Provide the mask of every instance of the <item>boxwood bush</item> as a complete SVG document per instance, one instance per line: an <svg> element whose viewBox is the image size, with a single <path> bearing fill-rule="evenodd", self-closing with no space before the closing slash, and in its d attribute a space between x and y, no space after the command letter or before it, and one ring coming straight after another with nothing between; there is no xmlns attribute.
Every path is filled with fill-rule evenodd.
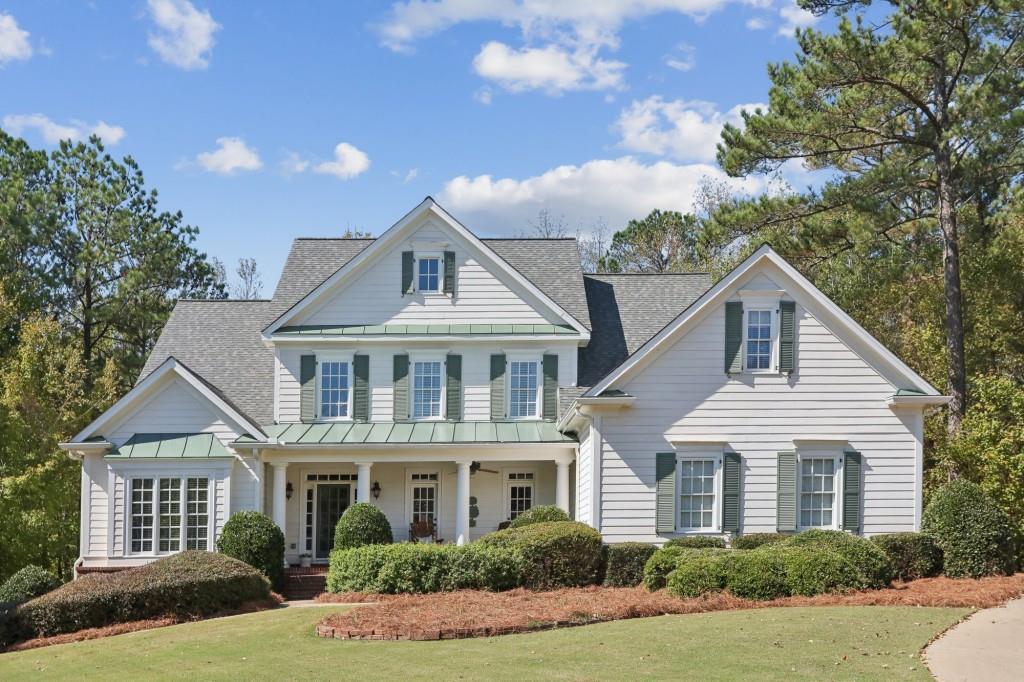
<svg viewBox="0 0 1024 682"><path fill-rule="evenodd" d="M393 536L390 524L381 510L372 504L361 502L349 506L339 519L335 528L334 549L346 549L368 545L389 544L393 543Z"/></svg>
<svg viewBox="0 0 1024 682"><path fill-rule="evenodd" d="M83 629L164 616L193 617L210 615L254 601L269 599L271 586L261 572L240 561L221 554L193 550L176 554L149 564L108 575L87 575L18 607L9 621L8 638L17 639L56 635Z"/></svg>
<svg viewBox="0 0 1024 682"><path fill-rule="evenodd" d="M0 604L19 604L46 593L60 586L60 580L50 572L41 567L34 565L28 565L16 572L0 585Z"/></svg>
<svg viewBox="0 0 1024 682"><path fill-rule="evenodd" d="M894 577L900 580L907 581L935 576L942 572L943 553L933 537L924 533L905 532L872 536L871 541L878 545L889 558L893 568Z"/></svg>
<svg viewBox="0 0 1024 682"><path fill-rule="evenodd" d="M777 533L753 533L734 537L731 542L731 547L735 549L748 550L756 549L762 546L781 542L790 536Z"/></svg>
<svg viewBox="0 0 1024 682"><path fill-rule="evenodd" d="M626 542L608 545L606 549L606 566L603 584L612 587L634 587L640 585L644 577L645 564L658 549L657 545L637 542Z"/></svg>
<svg viewBox="0 0 1024 682"><path fill-rule="evenodd" d="M669 576L681 562L697 557L715 555L731 554L733 550L717 548L689 548L674 546L665 546L655 552L645 565L643 583L650 592L666 588Z"/></svg>
<svg viewBox="0 0 1024 682"><path fill-rule="evenodd" d="M770 550L770 554L781 558L783 567L787 592L792 595L811 596L819 594L848 592L862 588L864 584L864 578L857 566L843 554L830 549L805 545Z"/></svg>
<svg viewBox="0 0 1024 682"><path fill-rule="evenodd" d="M540 505L532 508L518 515L510 524L509 528L519 528L528 525L538 523L566 521L572 520L567 513L556 506L550 505Z"/></svg>
<svg viewBox="0 0 1024 682"><path fill-rule="evenodd" d="M515 551L523 560L523 586L533 589L542 590L590 585L598 581L603 572L604 554L601 535L588 525L579 522L564 521L539 523L497 531L484 536L478 542L486 546L504 548Z"/></svg>
<svg viewBox="0 0 1024 682"><path fill-rule="evenodd" d="M522 573L521 559L513 550L474 543L462 546L414 543L368 545L332 551L326 589L331 592L428 593L463 589L504 590L518 586Z"/></svg>
<svg viewBox="0 0 1024 682"><path fill-rule="evenodd" d="M758 552L769 552L773 550L783 551L788 548L806 548L812 551L835 553L851 563L856 569L860 576L856 589L877 589L889 585L892 579L892 567L886 554L875 544L865 538L834 530L821 530L813 529L791 536L779 543L762 547Z"/></svg>
<svg viewBox="0 0 1024 682"><path fill-rule="evenodd" d="M950 577L979 577L1001 573L1012 574L1015 568L1014 545L1012 527L1007 516L978 485L961 479L947 483L934 492L923 514L922 530L934 537L943 554L944 573Z"/></svg>
<svg viewBox="0 0 1024 682"><path fill-rule="evenodd" d="M680 597L696 597L709 593L720 591L726 587L732 562L737 553L732 551L715 551L694 551L679 558L674 569L668 574L666 587L669 592Z"/></svg>
<svg viewBox="0 0 1024 682"><path fill-rule="evenodd" d="M274 590L279 591L283 588L285 539L281 529L266 515L253 511L245 511L232 514L224 526L220 536L217 541L217 548L221 553L244 562L262 572L270 581Z"/></svg>
<svg viewBox="0 0 1024 682"><path fill-rule="evenodd" d="M722 549L726 548L726 542L722 537L712 536L686 536L671 539L666 542L664 546L671 547L679 547L696 549L711 548L718 548Z"/></svg>
<svg viewBox="0 0 1024 682"><path fill-rule="evenodd" d="M726 588L734 595L745 599L768 600L788 596L789 590L786 581L784 562L778 551L769 546L761 550L743 551L733 550L734 554L727 565Z"/></svg>

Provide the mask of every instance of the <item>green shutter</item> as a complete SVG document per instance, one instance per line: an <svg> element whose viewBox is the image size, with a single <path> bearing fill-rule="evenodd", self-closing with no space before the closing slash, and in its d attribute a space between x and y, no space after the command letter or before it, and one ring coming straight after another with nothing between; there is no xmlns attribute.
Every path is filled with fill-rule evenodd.
<svg viewBox="0 0 1024 682"><path fill-rule="evenodd" d="M847 451L844 453L843 476L843 503L842 528L857 533L861 531L862 482L863 460L861 452Z"/></svg>
<svg viewBox="0 0 1024 682"><path fill-rule="evenodd" d="M300 421L307 423L315 421L316 417L316 355L302 355L300 359Z"/></svg>
<svg viewBox="0 0 1024 682"><path fill-rule="evenodd" d="M393 421L405 420L409 418L408 375L409 371L409 356L404 354L395 354L393 358Z"/></svg>
<svg viewBox="0 0 1024 682"><path fill-rule="evenodd" d="M365 355L354 355L353 360L354 386L353 409L353 419L357 421L369 421L369 387L368 383L369 375L369 356Z"/></svg>
<svg viewBox="0 0 1024 682"><path fill-rule="evenodd" d="M788 374L794 372L795 362L795 303L791 301L780 301L780 343L779 372Z"/></svg>
<svg viewBox="0 0 1024 682"><path fill-rule="evenodd" d="M543 404L542 415L545 420L556 421L558 414L558 355L543 355Z"/></svg>
<svg viewBox="0 0 1024 682"><path fill-rule="evenodd" d="M402 253L402 273L401 290L402 294L411 293L413 290L414 264L414 253L411 251L406 251Z"/></svg>
<svg viewBox="0 0 1024 682"><path fill-rule="evenodd" d="M462 417L462 355L450 354L446 358L446 419L453 421L461 421Z"/></svg>
<svg viewBox="0 0 1024 682"><path fill-rule="evenodd" d="M491 404L490 415L492 421L500 421L505 419L505 373L506 359L504 354L495 354L490 356L490 374Z"/></svg>
<svg viewBox="0 0 1024 682"><path fill-rule="evenodd" d="M726 302L725 307L725 373L730 374L737 374L742 372L743 302Z"/></svg>
<svg viewBox="0 0 1024 682"><path fill-rule="evenodd" d="M656 532L661 533L671 533L676 531L676 480L675 472L676 460L676 453L672 452L657 453L656 458Z"/></svg>
<svg viewBox="0 0 1024 682"><path fill-rule="evenodd" d="M443 292L454 296L455 290L456 274L455 257L455 253L451 251L445 251L443 261L444 274L443 281Z"/></svg>
<svg viewBox="0 0 1024 682"><path fill-rule="evenodd" d="M733 452L725 452L723 458L723 509L722 528L723 532L738 533L740 527L741 507L740 503L741 491L741 457L739 453Z"/></svg>
<svg viewBox="0 0 1024 682"><path fill-rule="evenodd" d="M791 532L797 529L796 493L796 451L783 451L778 453L777 478L777 531L782 532Z"/></svg>

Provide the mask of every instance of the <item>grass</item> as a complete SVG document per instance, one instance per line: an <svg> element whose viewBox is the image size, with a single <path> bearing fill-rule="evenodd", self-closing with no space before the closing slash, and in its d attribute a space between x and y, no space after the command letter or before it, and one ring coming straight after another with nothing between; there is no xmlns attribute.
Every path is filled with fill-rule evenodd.
<svg viewBox="0 0 1024 682"><path fill-rule="evenodd" d="M971 609L908 607L829 607L762 609L636 619L529 634L490 638L433 642L346 642L315 637L314 625L338 606L278 609L0 655L0 680L36 679L40 674L52 679L181 679L328 679L340 676L369 679L719 679L800 680L840 679L931 680L918 652L937 634L966 616Z"/></svg>

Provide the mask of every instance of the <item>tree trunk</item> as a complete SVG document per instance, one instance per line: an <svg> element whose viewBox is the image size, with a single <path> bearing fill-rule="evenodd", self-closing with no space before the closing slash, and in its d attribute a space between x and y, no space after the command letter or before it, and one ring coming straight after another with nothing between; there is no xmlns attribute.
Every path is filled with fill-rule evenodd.
<svg viewBox="0 0 1024 682"><path fill-rule="evenodd" d="M946 340L948 356L947 369L948 390L952 399L948 406L947 423L947 432L952 437L958 433L966 409L966 377L959 244L951 181L950 156L948 146L942 145L937 153L936 160L938 191L938 220L943 239L943 259L944 293L946 316Z"/></svg>

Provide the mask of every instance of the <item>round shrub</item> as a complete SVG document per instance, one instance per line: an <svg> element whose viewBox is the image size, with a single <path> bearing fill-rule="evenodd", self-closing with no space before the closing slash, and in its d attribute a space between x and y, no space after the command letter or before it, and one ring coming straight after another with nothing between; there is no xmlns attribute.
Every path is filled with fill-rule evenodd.
<svg viewBox="0 0 1024 682"><path fill-rule="evenodd" d="M664 546L671 547L679 547L695 549L714 548L722 549L726 548L726 543L723 538L714 536L700 536L698 535L673 538L666 542Z"/></svg>
<svg viewBox="0 0 1024 682"><path fill-rule="evenodd" d="M924 512L922 523L923 531L933 536L943 553L944 573L950 577L979 577L996 574L1011 574L1015 567L1012 529L1008 518L978 485L964 480L957 480L945 484L935 491Z"/></svg>
<svg viewBox="0 0 1024 682"><path fill-rule="evenodd" d="M0 603L19 604L58 588L62 583L53 574L41 567L34 565L28 565L12 575L0 587Z"/></svg>
<svg viewBox="0 0 1024 682"><path fill-rule="evenodd" d="M604 552L601 535L588 525L578 522L566 521L538 523L497 531L484 536L478 542L486 546L507 548L520 555L523 562L523 586L539 590L543 590L590 585L597 582L603 571Z"/></svg>
<svg viewBox="0 0 1024 682"><path fill-rule="evenodd" d="M778 552L759 550L746 552L735 551L727 566L726 588L735 596L747 599L760 600L769 600L789 595L786 583L783 562Z"/></svg>
<svg viewBox="0 0 1024 682"><path fill-rule="evenodd" d="M509 528L519 528L528 525L538 523L553 522L572 521L568 514L557 506L549 505L536 506L518 515L510 524Z"/></svg>
<svg viewBox="0 0 1024 682"><path fill-rule="evenodd" d="M726 587L734 552L698 552L691 556L684 556L678 562L674 570L668 575L666 588L671 594L681 597L696 597L719 591Z"/></svg>
<svg viewBox="0 0 1024 682"><path fill-rule="evenodd" d="M789 537L780 543L760 548L761 552L794 547L833 552L850 562L857 570L861 576L859 589L877 589L889 585L892 579L892 567L886 554L876 545L867 539L849 534L842 531L812 529Z"/></svg>
<svg viewBox="0 0 1024 682"><path fill-rule="evenodd" d="M759 547L772 544L776 544L783 541L789 536L777 533L753 533L732 538L731 545L732 549L749 550L756 549Z"/></svg>
<svg viewBox="0 0 1024 682"><path fill-rule="evenodd" d="M848 592L859 589L863 586L863 575L852 562L840 553L831 550L807 546L799 546L770 551L782 559L787 590L791 595L810 596L819 594Z"/></svg>
<svg viewBox="0 0 1024 682"><path fill-rule="evenodd" d="M665 588L669 576L682 561L686 561L694 557L709 555L725 555L732 554L733 550L717 548L708 548L696 549L674 546L665 546L655 552L645 565L643 583L646 589L653 591Z"/></svg>
<svg viewBox="0 0 1024 682"><path fill-rule="evenodd" d="M368 545L389 544L393 543L393 536L390 524L381 510L369 503L357 503L348 507L340 518L336 526L333 549L346 549Z"/></svg>
<svg viewBox="0 0 1024 682"><path fill-rule="evenodd" d="M279 591L283 588L285 539L281 529L266 515L252 510L234 513L225 524L217 543L217 549L222 553L246 563L262 572L270 581L274 589Z"/></svg>
<svg viewBox="0 0 1024 682"><path fill-rule="evenodd" d="M892 565L895 578L904 581L936 576L941 572L943 561L942 551L932 536L922 533L907 532L872 536L871 541L878 545L889 558Z"/></svg>
<svg viewBox="0 0 1024 682"><path fill-rule="evenodd" d="M636 587L644 580L644 569L647 562L658 549L657 545L637 542L626 542L606 546L606 566L603 584L612 587Z"/></svg>

